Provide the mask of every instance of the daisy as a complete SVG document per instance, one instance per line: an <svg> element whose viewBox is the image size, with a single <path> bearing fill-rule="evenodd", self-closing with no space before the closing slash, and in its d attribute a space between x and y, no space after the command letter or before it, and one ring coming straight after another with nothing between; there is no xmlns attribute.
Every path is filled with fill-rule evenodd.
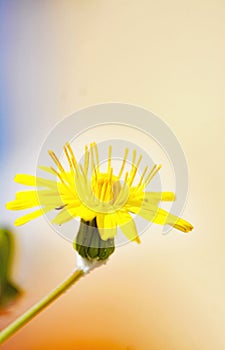
<svg viewBox="0 0 225 350"><path fill-rule="evenodd" d="M92 143L89 147L85 145L84 160L82 164L78 163L69 142L64 147L64 154L68 163L68 169L65 169L60 161L53 151L48 152L57 167L41 167L42 170L56 176L56 181L29 175L17 174L14 182L36 188L33 190L18 192L15 199L6 205L7 209L14 210L23 210L38 207L36 210L19 218L15 222L16 226L22 225L54 209L57 213L52 222L57 225L61 225L75 218L80 218L81 224L74 246L82 257L93 259L105 259L114 251L114 240L118 226L129 241L141 242L132 214L136 214L149 221L163 225L167 224L183 232L189 232L194 228L191 224L159 207L160 201L175 201L175 194L171 192L149 192L145 189L162 166L155 165L149 170L147 165L139 178L139 181L134 184L142 158L141 154L137 159L136 149L132 154L132 163L129 171L125 171L128 161L127 161L129 150L125 148L122 164L119 171L115 172L112 166L112 146L108 147L107 171L101 171L100 167L98 149L96 143Z"/></svg>

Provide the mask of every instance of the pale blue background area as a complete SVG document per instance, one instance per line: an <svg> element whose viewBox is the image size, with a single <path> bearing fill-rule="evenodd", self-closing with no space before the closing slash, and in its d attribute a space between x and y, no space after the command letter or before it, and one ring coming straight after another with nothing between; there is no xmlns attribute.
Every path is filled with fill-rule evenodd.
<svg viewBox="0 0 225 350"><path fill-rule="evenodd" d="M12 21L11 23L9 20L8 14L11 6L10 2L5 1L1 0L0 3L0 159L3 160L7 155L7 151L9 151L13 143L14 138L11 134L12 130L12 123L10 123L11 115L11 104L10 83L9 79L10 75L9 64L11 57L12 52L11 50L13 43L11 34L14 25Z"/></svg>

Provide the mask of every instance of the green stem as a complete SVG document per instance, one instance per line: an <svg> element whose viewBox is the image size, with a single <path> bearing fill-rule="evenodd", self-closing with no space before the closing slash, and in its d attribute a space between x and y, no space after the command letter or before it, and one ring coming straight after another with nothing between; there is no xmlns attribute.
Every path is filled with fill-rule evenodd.
<svg viewBox="0 0 225 350"><path fill-rule="evenodd" d="M55 300L76 282L85 274L82 270L78 270L74 272L68 278L52 291L48 294L46 296L33 306L21 316L18 318L3 330L0 333L0 344L4 342L5 340L11 336L18 330L26 324L39 313L43 310L51 303Z"/></svg>

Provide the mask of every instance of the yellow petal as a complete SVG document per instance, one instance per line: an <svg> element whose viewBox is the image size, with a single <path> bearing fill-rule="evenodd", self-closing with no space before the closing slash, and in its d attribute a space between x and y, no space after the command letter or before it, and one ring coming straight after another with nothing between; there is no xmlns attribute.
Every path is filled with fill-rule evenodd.
<svg viewBox="0 0 225 350"><path fill-rule="evenodd" d="M61 210L60 211L52 221L52 223L54 223L60 225L65 223L73 219L75 217L73 216L72 216L66 207Z"/></svg>
<svg viewBox="0 0 225 350"><path fill-rule="evenodd" d="M21 191L16 193L16 199L13 201L9 202L6 204L6 208L10 210L22 210L32 208L38 206L51 206L54 208L56 208L63 205L64 204L61 199L59 195L55 192L47 190L42 190L44 191Z"/></svg>
<svg viewBox="0 0 225 350"><path fill-rule="evenodd" d="M79 217L85 220L85 221L89 221L94 219L96 215L97 214L85 206L83 205L76 206L72 203L70 203L67 207L67 209L71 215L71 216L75 217Z"/></svg>
<svg viewBox="0 0 225 350"><path fill-rule="evenodd" d="M14 224L16 225L14 226L19 226L23 225L32 220L43 215L44 213L48 212L53 209L51 208L43 208L45 209L40 209L31 213L25 215L17 219Z"/></svg>
<svg viewBox="0 0 225 350"><path fill-rule="evenodd" d="M39 170L40 169L51 174L55 176L56 175L54 171L53 172L52 168L44 166L39 166Z"/></svg>
<svg viewBox="0 0 225 350"><path fill-rule="evenodd" d="M39 206L39 203L25 201L23 200L16 200L6 203L6 208L9 210L23 210L31 208L38 206Z"/></svg>
<svg viewBox="0 0 225 350"><path fill-rule="evenodd" d="M34 187L38 186L41 187L57 188L57 182L52 180L49 180L37 177L32 175L22 174L17 174L14 179L15 182L24 185Z"/></svg>
<svg viewBox="0 0 225 350"><path fill-rule="evenodd" d="M172 192L151 192L135 191L133 190L130 194L130 195L126 204L126 208L128 208L130 206L135 206L140 207L148 203L156 205L161 201L174 201L176 198L175 194Z"/></svg>
<svg viewBox="0 0 225 350"><path fill-rule="evenodd" d="M169 201L175 201L176 197L174 193L172 192L145 192L144 199L149 202L151 203L152 202Z"/></svg>
<svg viewBox="0 0 225 350"><path fill-rule="evenodd" d="M117 230L115 219L115 214L98 214L96 218L98 230L99 230L99 233L102 239L102 240L106 240L114 238L116 236Z"/></svg>
<svg viewBox="0 0 225 350"><path fill-rule="evenodd" d="M126 237L131 241L135 241L138 243L140 243L140 238L139 238L137 230L136 225L132 217L129 213L126 213L118 212L117 217L118 215L118 223L120 227L120 228Z"/></svg>
<svg viewBox="0 0 225 350"><path fill-rule="evenodd" d="M14 181L20 184L26 185L27 186L31 186L35 187L36 185L36 177L32 175L22 174L17 174L14 179Z"/></svg>
<svg viewBox="0 0 225 350"><path fill-rule="evenodd" d="M140 208L136 207L130 208L131 211L139 215L145 219L152 222L163 225L167 224L176 228L184 232L188 232L192 230L193 226L188 222L174 215L169 213L166 211L162 209L157 207L158 206L149 205L147 209Z"/></svg>

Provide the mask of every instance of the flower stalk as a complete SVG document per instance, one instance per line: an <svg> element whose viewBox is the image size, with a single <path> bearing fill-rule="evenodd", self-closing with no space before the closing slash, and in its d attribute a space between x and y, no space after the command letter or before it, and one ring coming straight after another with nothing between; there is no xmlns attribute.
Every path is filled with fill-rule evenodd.
<svg viewBox="0 0 225 350"><path fill-rule="evenodd" d="M0 344L1 344L10 337L17 331L25 325L31 320L38 314L65 292L81 278L85 274L83 270L76 270L76 271L72 273L69 277L53 290L42 299L23 314L8 326L0 332Z"/></svg>

